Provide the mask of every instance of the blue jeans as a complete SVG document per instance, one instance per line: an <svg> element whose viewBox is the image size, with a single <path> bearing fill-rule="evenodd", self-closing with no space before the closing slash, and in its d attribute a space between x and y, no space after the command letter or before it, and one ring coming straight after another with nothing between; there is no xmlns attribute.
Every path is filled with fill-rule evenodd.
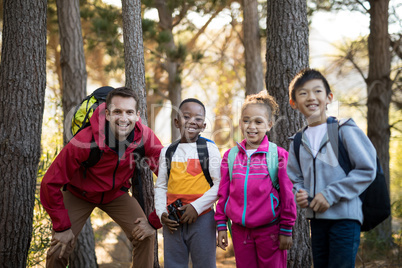
<svg viewBox="0 0 402 268"><path fill-rule="evenodd" d="M355 261L360 241L360 230L361 226L359 222L354 220L335 220L313 219L310 221L311 227L311 233L313 257L314 268L351 268L355 267Z"/></svg>

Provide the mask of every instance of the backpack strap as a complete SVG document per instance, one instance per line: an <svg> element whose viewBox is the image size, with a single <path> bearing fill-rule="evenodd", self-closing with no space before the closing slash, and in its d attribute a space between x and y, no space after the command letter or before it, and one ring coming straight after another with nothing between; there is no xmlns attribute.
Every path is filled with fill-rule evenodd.
<svg viewBox="0 0 402 268"><path fill-rule="evenodd" d="M210 186L211 187L214 185L211 177L209 171L209 155L207 145L207 140L204 138L203 137L199 137L196 142L197 146L197 150L200 164L203 171L204 175Z"/></svg>
<svg viewBox="0 0 402 268"><path fill-rule="evenodd" d="M337 157L339 163L343 170L344 170L345 174L348 174L352 168L351 167L351 163L348 154L346 150L339 134L339 126L340 128L339 121L334 117L328 117L327 121L328 135L331 146Z"/></svg>
<svg viewBox="0 0 402 268"><path fill-rule="evenodd" d="M351 166L349 157L339 134L339 121L334 117L328 117L327 122L327 131L330 144L338 159L340 165L347 175L351 169ZM297 132L294 137L293 143L295 155L300 168L300 149L302 137L302 132Z"/></svg>
<svg viewBox="0 0 402 268"><path fill-rule="evenodd" d="M233 171L234 161L236 157L238 152L239 152L239 148L236 146L232 148L231 148L228 155L228 166L229 170L230 182L232 179L232 175Z"/></svg>
<svg viewBox="0 0 402 268"><path fill-rule="evenodd" d="M270 177L274 187L279 191L278 172L278 158L277 145L274 143L269 142L269 149L267 154L266 155L267 166ZM239 149L236 145L235 147L231 148L228 155L228 164L230 180L231 182L232 178L234 163L235 159L239 151Z"/></svg>
<svg viewBox="0 0 402 268"><path fill-rule="evenodd" d="M211 177L209 171L209 155L207 145L207 139L203 138L204 137L199 136L196 142L197 151L200 164L203 171L205 177L211 188L214 185ZM171 167L172 158L180 142L180 139L174 142L170 145L166 151L165 156L166 165L167 169L167 180L169 180Z"/></svg>
<svg viewBox="0 0 402 268"><path fill-rule="evenodd" d="M239 148L236 146L230 149L228 156L228 164L230 181L232 181L232 175L233 171L234 161L239 151ZM231 236L232 236L232 224L231 219L228 218L228 229Z"/></svg>
<svg viewBox="0 0 402 268"><path fill-rule="evenodd" d="M145 148L144 143L142 137L141 140L137 147L136 147L132 153L135 160L135 167L133 171L133 175L131 179L132 188L132 192L136 191L138 195L138 202L145 213L145 205L142 188L143 183L141 170L140 169L141 164L145 156ZM121 190L125 190L123 186Z"/></svg>
<svg viewBox="0 0 402 268"><path fill-rule="evenodd" d="M94 139L94 137L92 137L91 146L89 156L86 160L81 163L81 167L82 165L84 167L84 171L83 175L85 179L88 168L95 166L100 160L103 154L103 152L96 143Z"/></svg>
<svg viewBox="0 0 402 268"><path fill-rule="evenodd" d="M167 180L169 180L171 167L172 158L180 142L180 138L169 145L168 149L166 150L165 157L166 164L167 170Z"/></svg>
<svg viewBox="0 0 402 268"><path fill-rule="evenodd" d="M83 175L84 179L86 178L87 170L91 167L95 166L100 160L103 154L103 152L96 143L93 136L92 137L90 149L90 152L88 157L86 161L81 162L81 165L84 169ZM67 185L66 183L63 187L63 191L66 191L67 189Z"/></svg>
<svg viewBox="0 0 402 268"><path fill-rule="evenodd" d="M267 165L269 174L273 185L278 192L279 190L278 171L278 164L279 166L278 159L278 155L277 146L275 143L269 142L269 149L267 154L266 155Z"/></svg>
<svg viewBox="0 0 402 268"><path fill-rule="evenodd" d="M302 131L300 131L295 134L293 142L293 147L295 154L296 159L299 166L301 169L300 162L300 149L302 137Z"/></svg>

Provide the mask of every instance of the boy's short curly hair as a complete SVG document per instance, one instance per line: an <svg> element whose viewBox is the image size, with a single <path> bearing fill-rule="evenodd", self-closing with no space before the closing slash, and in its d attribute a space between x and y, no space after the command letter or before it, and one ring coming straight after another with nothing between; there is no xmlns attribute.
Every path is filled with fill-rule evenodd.
<svg viewBox="0 0 402 268"><path fill-rule="evenodd" d="M242 113L248 105L255 104L259 104L265 106L268 112L269 119L272 120L274 115L276 115L278 111L278 105L275 100L272 96L268 94L266 90L264 90L256 94L250 95L248 95L245 101L242 106L241 111Z"/></svg>
<svg viewBox="0 0 402 268"><path fill-rule="evenodd" d="M135 91L129 88L125 87L120 87L112 90L108 93L106 100L106 108L108 109L110 104L113 97L118 96L125 98L134 98L134 99L136 103L136 110L138 109L138 105L139 99Z"/></svg>
<svg viewBox="0 0 402 268"><path fill-rule="evenodd" d="M302 70L297 74L295 76L292 80L289 85L289 99L295 101L296 99L296 90L302 86L307 82L311 80L317 79L322 80L323 83L326 90L327 95L331 93L331 90L328 82L326 78L318 71L314 69L308 68L306 68Z"/></svg>

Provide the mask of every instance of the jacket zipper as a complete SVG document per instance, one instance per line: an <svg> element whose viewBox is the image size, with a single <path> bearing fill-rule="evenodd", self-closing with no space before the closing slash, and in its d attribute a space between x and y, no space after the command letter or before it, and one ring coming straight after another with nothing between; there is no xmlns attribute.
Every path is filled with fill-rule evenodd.
<svg viewBox="0 0 402 268"><path fill-rule="evenodd" d="M247 204L247 187L249 171L249 166L251 159L251 154L249 158L249 156L247 156L247 168L245 181L244 188L244 206L242 218L242 225L245 226L245 220Z"/></svg>
<svg viewBox="0 0 402 268"><path fill-rule="evenodd" d="M116 165L115 169L113 173L113 182L112 191L115 187L115 176L120 162L120 158L119 158Z"/></svg>
<svg viewBox="0 0 402 268"><path fill-rule="evenodd" d="M116 166L113 173L113 185L111 190L113 190L115 187L115 177L120 161L120 157L117 162ZM101 198L100 204L104 203L103 202L104 197L105 193L103 191Z"/></svg>
<svg viewBox="0 0 402 268"><path fill-rule="evenodd" d="M245 154L246 154L247 158L247 168L245 180L244 189L244 205L242 219L242 224L245 228L245 220L247 204L247 186L249 173L249 169L251 160L251 156L256 153L265 153L263 152L257 151L253 153L249 156L248 156L245 148L244 148L239 144L242 149L243 149ZM226 206L225 204L225 208L226 210Z"/></svg>
<svg viewBox="0 0 402 268"><path fill-rule="evenodd" d="M315 197L316 193L316 157L314 157L313 160L314 176L314 189L313 198ZM317 217L316 216L316 213L313 209L313 218Z"/></svg>

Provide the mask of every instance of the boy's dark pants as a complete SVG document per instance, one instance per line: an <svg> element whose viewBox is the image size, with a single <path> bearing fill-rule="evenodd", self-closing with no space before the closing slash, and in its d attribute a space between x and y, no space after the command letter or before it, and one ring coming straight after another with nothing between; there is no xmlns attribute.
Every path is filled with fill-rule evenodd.
<svg viewBox="0 0 402 268"><path fill-rule="evenodd" d="M109 215L123 230L133 245L133 267L145 268L149 268L153 267L154 257L154 253L153 255L155 237L151 236L146 238L142 241L135 240L131 233L135 226L134 222L140 217L146 217L142 209L136 200L127 193L126 193L107 204L99 205L85 201L75 196L68 191L63 191L64 204L68 212L70 220L72 225L71 228L76 239L91 213L96 207L98 207ZM50 256L47 256L46 267L56 268L61 267L66 267L68 263L68 259L74 248L68 247L62 258L58 258L60 252L60 248Z"/></svg>
<svg viewBox="0 0 402 268"><path fill-rule="evenodd" d="M360 241L360 222L353 220L335 220L313 219L310 221L311 227L312 248L314 268L351 268L355 267L355 260Z"/></svg>
<svg viewBox="0 0 402 268"><path fill-rule="evenodd" d="M214 211L212 210L207 213L199 216L195 222L191 224L181 224L176 231L171 234L167 227L163 227L164 243L164 268L189 268L189 254L191 255L192 267L197 268L216 268L216 226L214 218Z"/></svg>

